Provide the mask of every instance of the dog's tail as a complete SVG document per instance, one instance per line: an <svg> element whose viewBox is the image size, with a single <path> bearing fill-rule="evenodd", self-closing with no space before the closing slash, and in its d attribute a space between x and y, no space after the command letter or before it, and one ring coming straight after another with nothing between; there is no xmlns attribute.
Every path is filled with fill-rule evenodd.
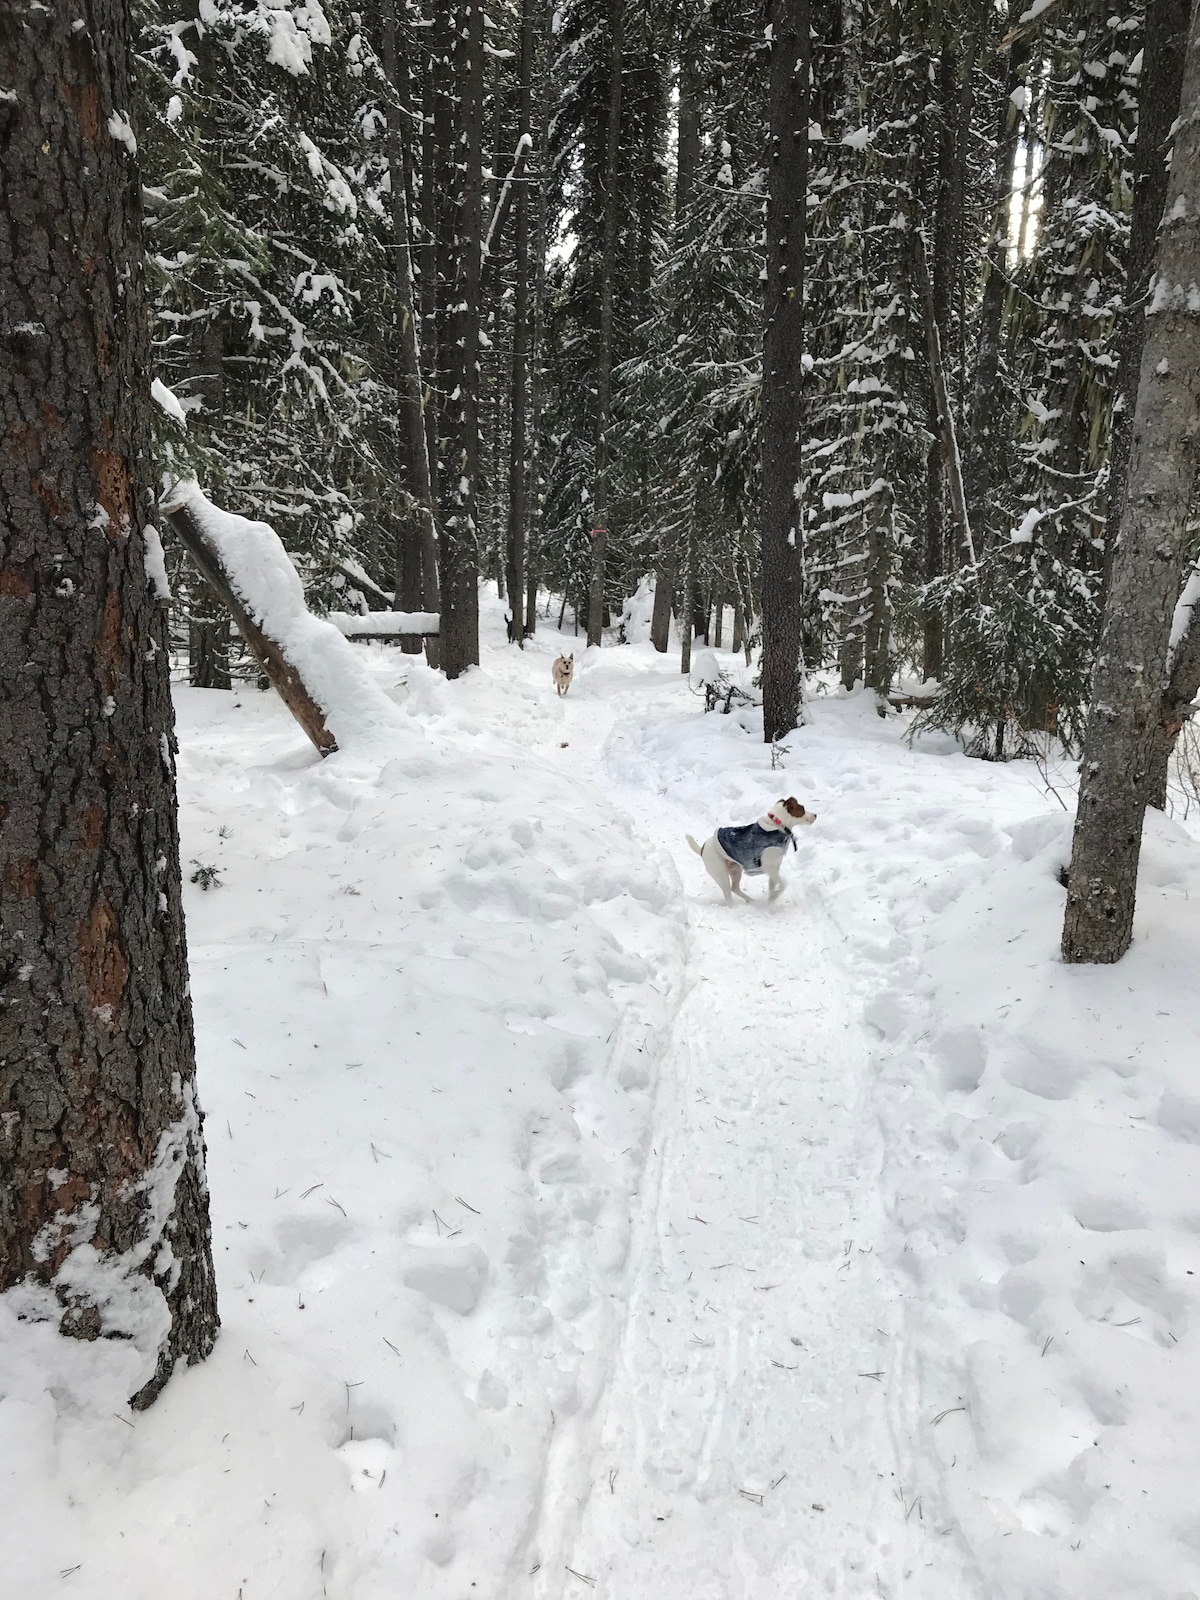
<svg viewBox="0 0 1200 1600"><path fill-rule="evenodd" d="M688 843L694 852L699 855L702 855L702 848L690 834L686 834L686 838Z"/></svg>

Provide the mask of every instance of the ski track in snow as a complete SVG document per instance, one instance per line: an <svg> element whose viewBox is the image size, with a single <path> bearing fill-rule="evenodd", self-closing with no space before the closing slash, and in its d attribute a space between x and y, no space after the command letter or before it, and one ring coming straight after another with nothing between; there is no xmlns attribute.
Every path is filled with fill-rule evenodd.
<svg viewBox="0 0 1200 1600"><path fill-rule="evenodd" d="M907 1382L901 1298L878 1250L886 1225L881 1187L882 1135L870 1096L877 1032L862 1020L869 995L821 880L822 818L785 865L788 889L774 904L724 906L683 834L749 819L782 792L819 806L785 771L765 774L753 809L697 822L698 804L660 793L664 766L653 735L663 713L646 717L646 683L588 692L591 672L610 675L590 657L571 694L548 713L557 745L585 753L583 770L627 813L650 854L665 849L679 877L678 913L691 935L687 991L663 1060L648 1160L633 1235L627 1319L594 1453L548 1486L544 1518L560 1545L536 1593L545 1599L589 1590L616 1600L762 1600L785 1594L938 1596L971 1594L959 1560L928 1545L919 1495L902 1481L888 1395ZM673 788L704 793L702 774L680 771ZM524 730L533 743L545 738L543 713L533 715ZM765 898L765 880L750 880L750 893Z"/></svg>
<svg viewBox="0 0 1200 1600"><path fill-rule="evenodd" d="M416 661L372 646L351 663L378 688L374 734L321 764L273 697L186 690L179 697L183 859L219 869L211 892L187 885L189 939L223 1331L210 1361L177 1375L149 1414L129 1415L125 1351L66 1340L0 1295L0 1570L27 1600L73 1592L107 1600L576 1600L1195 1600L1200 1593L1200 1210L1200 1099L1195 1086L1200 850L1175 821L1147 819L1134 945L1118 969L1064 968L1057 955L1070 817L1034 763L969 763L947 738L903 746L904 719L876 719L868 696L828 694L772 766L755 713L709 716L647 643L580 654L570 695L554 696L549 663L565 641L548 625L522 652L504 646L500 607L484 595L485 666L451 685ZM686 842L791 793L819 814L787 861L782 899L728 908Z"/></svg>

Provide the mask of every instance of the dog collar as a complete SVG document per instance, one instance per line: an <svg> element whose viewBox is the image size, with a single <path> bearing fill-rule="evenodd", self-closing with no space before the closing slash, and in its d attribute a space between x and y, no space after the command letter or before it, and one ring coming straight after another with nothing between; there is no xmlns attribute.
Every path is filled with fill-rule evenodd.
<svg viewBox="0 0 1200 1600"><path fill-rule="evenodd" d="M768 819L776 824L779 828L786 828L786 826L782 819L778 817L772 812L768 811L767 813Z"/></svg>

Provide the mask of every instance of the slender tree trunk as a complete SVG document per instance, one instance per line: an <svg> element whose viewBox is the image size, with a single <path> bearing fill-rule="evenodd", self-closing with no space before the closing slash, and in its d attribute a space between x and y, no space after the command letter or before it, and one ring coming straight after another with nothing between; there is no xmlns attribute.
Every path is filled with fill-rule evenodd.
<svg viewBox="0 0 1200 1600"><path fill-rule="evenodd" d="M0 174L0 287L4 348L0 369L0 1087L0 1293L24 1282L27 1319L55 1321L64 1335L115 1341L109 1359L126 1362L134 1407L150 1405L179 1361L196 1362L210 1353L218 1327L181 897L167 632L147 576L150 504L149 357L140 230L140 179L128 117L132 105L127 8L113 0L93 0L84 8L50 0L7 19L0 32L4 156Z"/></svg>
<svg viewBox="0 0 1200 1600"><path fill-rule="evenodd" d="M679 93L674 225L677 246L683 244L687 238L700 154L701 131L699 109L698 77L693 48L687 35L686 30L680 42ZM665 653L669 650L670 625L680 564L677 546L660 550L655 573L655 592L651 623L651 642L656 652Z"/></svg>
<svg viewBox="0 0 1200 1600"><path fill-rule="evenodd" d="M392 89L388 105L388 152L394 260L393 267L397 322L394 349L405 451L411 476L412 504L403 520L404 532L398 542L395 582L396 602L402 609L440 611L437 553L436 498L429 457L425 413L425 391L418 338L418 310L414 292L408 207L408 184L399 98L401 87L396 47L395 0L380 0L384 68ZM415 638L402 646L409 653L421 653L421 639Z"/></svg>
<svg viewBox="0 0 1200 1600"><path fill-rule="evenodd" d="M770 139L766 215L766 271L761 412L762 486L762 675L765 741L771 743L789 733L800 720L802 694L801 623L804 533L801 499L802 362L804 342L803 296L805 256L809 110L809 0L772 0L769 96Z"/></svg>
<svg viewBox="0 0 1200 1600"><path fill-rule="evenodd" d="M597 362L597 383L594 486L592 497L593 526L588 604L587 645L600 646L603 634L609 499L609 439L613 353L613 286L620 200L619 173L623 53L624 0L609 0L610 30L609 93L606 137L603 259L601 263L601 297Z"/></svg>
<svg viewBox="0 0 1200 1600"><path fill-rule="evenodd" d="M216 614L219 608L212 604L209 596L201 592L188 623L189 653L189 683L194 687L230 691L229 650L230 634L227 614Z"/></svg>
<svg viewBox="0 0 1200 1600"><path fill-rule="evenodd" d="M550 109L551 78L546 51L539 55L539 82L540 104L537 146L537 218L534 241L534 271L532 297L529 416L530 438L528 484L526 604L525 632L530 637L537 631L538 566L540 555L543 496L542 487L541 417L543 386L543 344L546 250L549 205L546 155ZM542 14L542 33L548 37L551 30L553 0L549 0Z"/></svg>
<svg viewBox="0 0 1200 1600"><path fill-rule="evenodd" d="M664 555L660 560L656 572L656 580L651 625L651 642L657 652L666 653L669 647L670 624L677 573L677 562L673 559Z"/></svg>
<svg viewBox="0 0 1200 1600"><path fill-rule="evenodd" d="M918 227L914 235L914 250L919 288L923 305L930 381L940 445L940 468L948 488L953 523L960 547L961 558L974 567L976 557L966 498L962 466L944 358L935 291L929 274L922 230Z"/></svg>
<svg viewBox="0 0 1200 1600"><path fill-rule="evenodd" d="M454 185L452 248L454 263L453 303L449 313L446 359L447 407L446 508L441 527L441 659L447 677L454 679L479 659L478 599L479 545L477 521L480 454L480 352L483 192L482 149L485 81L484 14L480 0L468 0L458 11L454 63L457 109L453 155Z"/></svg>
<svg viewBox="0 0 1200 1600"><path fill-rule="evenodd" d="M518 180L515 202L514 232L515 278L510 404L509 494L507 537L507 577L510 612L510 639L523 645L525 626L526 493L528 468L527 407L528 403L529 233L529 184L524 178ZM519 139L531 139L534 44L534 0L522 0L519 74L520 86Z"/></svg>
<svg viewBox="0 0 1200 1600"><path fill-rule="evenodd" d="M1130 236L1127 254L1127 280L1124 312L1118 337L1119 370L1110 449L1104 572L1106 588L1121 524L1143 340L1146 327L1145 306L1168 181L1167 155L1172 125L1179 111L1190 6L1187 0L1149 0L1146 15L1141 83L1146 91L1139 97Z"/></svg>
<svg viewBox="0 0 1200 1600"><path fill-rule="evenodd" d="M1029 42L1021 37L1010 48L996 141L993 174L992 215L982 302L980 306L970 413L970 429L963 471L969 518L985 531L998 449L993 434L1002 399L998 384L1003 314L1009 276L1007 264L1013 192L1022 121L1010 98L1022 83L1029 56ZM1010 19L1015 22L1019 7L1010 7Z"/></svg>
<svg viewBox="0 0 1200 1600"><path fill-rule="evenodd" d="M924 572L927 584L942 576L946 570L945 505L948 460L947 429L953 431L943 353L949 347L957 265L960 261L965 187L965 141L962 120L964 78L955 41L949 37L941 50L938 68L939 114L937 120L932 237L934 259L930 267L919 235L915 242L918 289L921 297L929 368L930 414L939 443L927 456L927 494ZM942 612L927 602L924 612L923 676L928 680L941 677L945 645Z"/></svg>
<svg viewBox="0 0 1200 1600"><path fill-rule="evenodd" d="M1137 871L1148 785L1158 752L1171 669L1168 647L1188 549L1200 461L1200 318L1191 304L1200 239L1200 5L1190 19L1179 128L1173 147L1163 226L1155 262L1155 284L1146 319L1125 501L1093 683L1092 708L1086 733L1062 947L1068 962L1115 962L1126 951L1132 935Z"/></svg>
<svg viewBox="0 0 1200 1600"><path fill-rule="evenodd" d="M891 608L889 596L890 554L894 546L892 530L892 500L890 490L883 490L875 498L868 530L867 591L866 619L863 642L864 682L882 701L890 689L891 677L890 630Z"/></svg>
<svg viewBox="0 0 1200 1600"><path fill-rule="evenodd" d="M680 639L680 671L684 676L690 673L694 631L694 621L692 599L695 578L696 554L694 500L694 490L689 493L689 503L686 510L686 524L687 528L678 618L678 627Z"/></svg>

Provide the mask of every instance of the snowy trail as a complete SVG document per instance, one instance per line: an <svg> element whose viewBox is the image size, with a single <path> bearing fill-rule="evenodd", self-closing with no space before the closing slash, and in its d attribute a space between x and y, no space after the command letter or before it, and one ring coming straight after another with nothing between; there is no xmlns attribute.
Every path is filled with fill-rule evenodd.
<svg viewBox="0 0 1200 1600"><path fill-rule="evenodd" d="M905 1491L892 1432L893 1408L905 1384L903 1301L877 1247L885 1240L882 1133L871 1101L873 1036L862 1020L867 991L819 882L817 828L789 864L789 890L778 904L726 909L682 838L708 803L701 773L682 787L702 798L683 807L655 756L656 729L679 710L677 680L658 683L671 705L654 706L654 678L612 682L621 665L601 662L593 696L585 673L573 700L526 711L525 737L554 747L628 816L649 854L669 855L680 883L679 916L689 929L689 981L660 1074L651 1146L631 1242L627 1320L590 1461L552 1462L544 1499L539 1598L590 1591L620 1600L764 1600L782 1594L960 1596L971 1592L950 1549L930 1541L916 1491ZM782 773L758 780L786 793L795 783Z"/></svg>

